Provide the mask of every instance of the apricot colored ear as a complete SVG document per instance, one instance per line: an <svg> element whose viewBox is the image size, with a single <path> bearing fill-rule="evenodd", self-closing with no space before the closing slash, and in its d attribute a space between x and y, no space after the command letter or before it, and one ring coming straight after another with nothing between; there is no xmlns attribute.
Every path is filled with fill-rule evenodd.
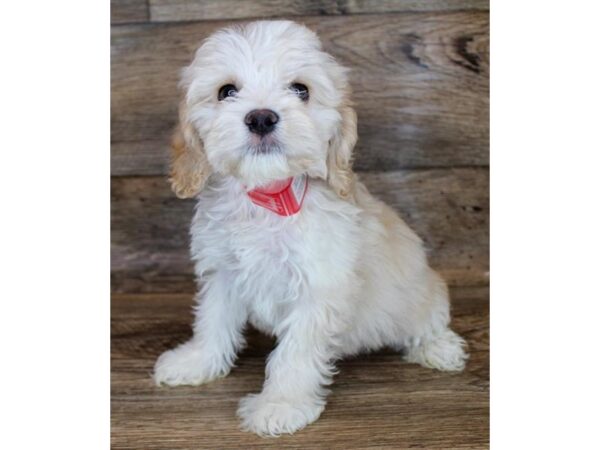
<svg viewBox="0 0 600 450"><path fill-rule="evenodd" d="M187 106L182 102L179 112L179 123L172 138L171 148L172 154L170 176L169 180L173 191L180 198L190 198L195 196L201 191L212 171L207 159L202 142L195 128L189 120Z"/></svg>
<svg viewBox="0 0 600 450"><path fill-rule="evenodd" d="M357 140L357 119L355 111L349 104L345 104L340 108L341 122L334 136L330 142L328 157L328 183L341 198L348 198L353 191L355 177L352 167L352 153Z"/></svg>

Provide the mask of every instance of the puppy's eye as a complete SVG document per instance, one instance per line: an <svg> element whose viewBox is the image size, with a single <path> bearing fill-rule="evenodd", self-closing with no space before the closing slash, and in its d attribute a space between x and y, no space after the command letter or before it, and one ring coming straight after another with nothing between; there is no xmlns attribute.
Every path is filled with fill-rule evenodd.
<svg viewBox="0 0 600 450"><path fill-rule="evenodd" d="M306 85L299 83L294 83L290 85L290 90L296 95L304 102L308 101L309 97L309 93L308 88Z"/></svg>
<svg viewBox="0 0 600 450"><path fill-rule="evenodd" d="M236 87L234 85L230 84L226 84L219 89L218 96L218 100L220 101L225 99L226 98L231 97L236 95L238 91Z"/></svg>

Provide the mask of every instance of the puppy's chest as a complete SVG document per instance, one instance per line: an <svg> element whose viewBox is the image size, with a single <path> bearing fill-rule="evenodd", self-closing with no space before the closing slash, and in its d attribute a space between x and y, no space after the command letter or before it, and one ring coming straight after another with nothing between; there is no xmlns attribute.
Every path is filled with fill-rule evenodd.
<svg viewBox="0 0 600 450"><path fill-rule="evenodd" d="M304 283L308 268L304 263L307 257L306 253L312 246L306 234L302 233L297 224L278 224L272 225L256 223L248 223L240 229L232 229L228 234L228 252L232 257L235 269L241 281L249 292L255 291L255 297L269 297L274 294L282 300L293 300ZM284 217L274 219L285 221Z"/></svg>
<svg viewBox="0 0 600 450"><path fill-rule="evenodd" d="M246 301L286 303L294 300L299 296L308 276L307 271L310 267L306 262L314 243L314 237L297 218L280 217L268 211L272 217L262 214L257 217L248 217L218 220L205 218L192 231L192 253L200 271L211 270L225 270L230 273L237 296Z"/></svg>
<svg viewBox="0 0 600 450"><path fill-rule="evenodd" d="M196 271L199 275L216 271L226 271L230 282L230 292L237 300L248 305L251 321L261 329L269 332L295 306L311 299L316 289L323 289L346 278L353 270L357 247L349 244L357 241L358 228L355 207L343 204L329 204L321 195L320 202L312 201L309 190L301 211L296 216L282 217L248 203L251 210L245 209L239 197L233 198L228 202L215 194L200 199L191 230L192 240L192 256L196 263Z"/></svg>
<svg viewBox="0 0 600 450"><path fill-rule="evenodd" d="M223 267L232 274L233 292L237 301L245 303L248 308L250 322L257 328L269 334L275 333L276 325L282 321L303 298L307 291L308 269L304 263L306 248L310 245L297 227L289 224L282 226L254 223L237 224L223 228L223 239L227 244L224 250L228 257L223 263Z"/></svg>

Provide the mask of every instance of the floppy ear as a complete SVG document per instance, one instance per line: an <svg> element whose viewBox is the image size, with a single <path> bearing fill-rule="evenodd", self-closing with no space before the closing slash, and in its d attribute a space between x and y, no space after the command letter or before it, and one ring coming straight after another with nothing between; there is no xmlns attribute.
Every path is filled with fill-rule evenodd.
<svg viewBox="0 0 600 450"><path fill-rule="evenodd" d="M206 181L212 172L204 151L203 144L195 128L189 120L188 109L184 101L180 104L179 113L179 123L174 133L171 145L172 155L170 175L169 179L173 192L180 198L188 198L193 197L201 191Z"/></svg>
<svg viewBox="0 0 600 450"><path fill-rule="evenodd" d="M355 175L352 170L352 152L357 140L357 119L355 111L347 101L340 107L341 122L333 138L330 140L327 164L328 166L328 183L340 197L345 199L350 197L354 190Z"/></svg>

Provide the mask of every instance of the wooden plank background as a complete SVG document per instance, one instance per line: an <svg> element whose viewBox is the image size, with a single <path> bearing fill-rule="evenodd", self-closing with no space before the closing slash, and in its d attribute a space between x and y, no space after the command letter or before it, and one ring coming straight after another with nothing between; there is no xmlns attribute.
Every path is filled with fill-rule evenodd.
<svg viewBox="0 0 600 450"><path fill-rule="evenodd" d="M111 0L111 284L112 288L111 363L111 447L115 449L266 448L376 448L481 449L489 447L489 313L488 309L489 231L489 6L486 0ZM454 329L469 342L471 357L464 374L446 374L403 363L396 353L384 351L341 361L325 414L305 431L273 441L239 432L235 411L239 397L259 390L264 374L265 357L274 343L256 333L250 333L248 350L244 351L230 377L202 387L156 388L149 375L157 355L190 337L192 294L195 288L188 252L188 230L194 201L176 199L166 181L168 141L177 115L179 70L189 62L198 43L215 30L236 21L281 17L298 20L318 32L326 49L350 69L360 128L355 167L372 193L394 207L426 242L431 263L451 285Z"/></svg>
<svg viewBox="0 0 600 450"><path fill-rule="evenodd" d="M430 253L430 260L450 284L455 286L487 284L488 238L488 171L483 168L451 168L368 173L362 173L361 178L373 193L401 212L406 221L424 238ZM178 200L171 192L165 177L115 177L112 182L112 222L113 292L168 292L193 290L192 268L187 250L189 225L193 212L194 200Z"/></svg>
<svg viewBox="0 0 600 450"><path fill-rule="evenodd" d="M149 0L149 14L152 22L175 21L235 19L289 17L311 15L338 15L430 11L446 11L472 9L489 10L489 4L487 0L337 0L260 0L249 1L229 0Z"/></svg>
<svg viewBox="0 0 600 450"><path fill-rule="evenodd" d="M326 17L303 17L298 19L317 31L326 47L339 61L352 69L351 78L359 121L359 141L356 151L356 169L363 171L435 166L488 165L488 73L488 14L479 10L453 13L423 13ZM156 175L166 173L168 136L175 124L178 95L177 85L180 68L189 63L198 42L227 22L196 22L182 24L132 25L115 28L112 35L112 171L114 175Z"/></svg>
<svg viewBox="0 0 600 450"><path fill-rule="evenodd" d="M146 22L150 20L148 4L146 0L111 0L111 24L117 24L139 22Z"/></svg>
<svg viewBox="0 0 600 450"><path fill-rule="evenodd" d="M260 1L112 0L111 74L112 266L112 287L114 292L189 292L194 287L187 249L192 202L177 200L166 185L168 139L174 125L179 94L176 88L180 69L187 64L200 41L215 30L237 19L286 16L305 24L319 33L325 48L350 69L359 123L359 132L355 168L373 193L395 207L427 243L432 263L453 286L487 285L489 265L489 153L489 15L487 2L475 0L393 1L294 1L266 0Z"/></svg>

